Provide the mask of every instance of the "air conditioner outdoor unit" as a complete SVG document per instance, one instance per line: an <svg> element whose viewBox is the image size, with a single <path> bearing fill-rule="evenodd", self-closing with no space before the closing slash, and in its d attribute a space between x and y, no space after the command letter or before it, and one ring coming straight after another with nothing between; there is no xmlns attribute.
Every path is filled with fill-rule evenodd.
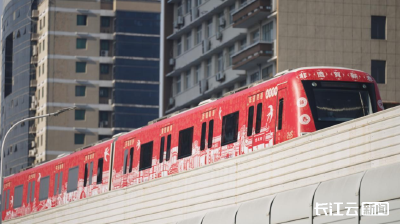
<svg viewBox="0 0 400 224"><path fill-rule="evenodd" d="M36 150L34 149L30 150L29 151L29 157L35 157L36 155Z"/></svg>
<svg viewBox="0 0 400 224"><path fill-rule="evenodd" d="M184 24L184 20L183 16L178 16L177 22L178 20L178 25L183 26Z"/></svg>
<svg viewBox="0 0 400 224"><path fill-rule="evenodd" d="M32 49L32 54L33 56L37 56L38 54L38 50L37 46L34 45Z"/></svg>
<svg viewBox="0 0 400 224"><path fill-rule="evenodd" d="M174 28L177 29L179 28L179 25L176 19L174 22Z"/></svg>
<svg viewBox="0 0 400 224"><path fill-rule="evenodd" d="M216 75L216 81L219 81L220 82L224 80L225 79L225 75L224 72L218 72Z"/></svg>
<svg viewBox="0 0 400 224"><path fill-rule="evenodd" d="M210 40L208 39L204 39L202 43L203 43L203 54L210 50L211 44Z"/></svg>
<svg viewBox="0 0 400 224"><path fill-rule="evenodd" d="M104 121L104 126L108 126L108 121Z"/></svg>
<svg viewBox="0 0 400 224"><path fill-rule="evenodd" d="M175 99L172 97L170 97L169 100L169 105L172 106L175 104Z"/></svg>
<svg viewBox="0 0 400 224"><path fill-rule="evenodd" d="M201 94L205 93L208 89L208 80L206 79L202 79L204 80L201 80L199 84L200 90L200 94Z"/></svg>
<svg viewBox="0 0 400 224"><path fill-rule="evenodd" d="M175 59L174 58L170 58L169 63L170 66L174 66L175 64Z"/></svg>
<svg viewBox="0 0 400 224"><path fill-rule="evenodd" d="M216 39L218 40L222 40L223 35L221 31L218 31L216 34Z"/></svg>
<svg viewBox="0 0 400 224"><path fill-rule="evenodd" d="M112 99L108 99L108 104L111 105L112 105Z"/></svg>
<svg viewBox="0 0 400 224"><path fill-rule="evenodd" d="M36 142L35 141L31 141L31 148L35 148L36 146Z"/></svg>
<svg viewBox="0 0 400 224"><path fill-rule="evenodd" d="M226 22L225 18L221 18L223 17L219 18L219 26L221 27L225 27L226 23Z"/></svg>
<svg viewBox="0 0 400 224"><path fill-rule="evenodd" d="M101 50L101 56L103 56L108 57L109 51L107 50Z"/></svg>

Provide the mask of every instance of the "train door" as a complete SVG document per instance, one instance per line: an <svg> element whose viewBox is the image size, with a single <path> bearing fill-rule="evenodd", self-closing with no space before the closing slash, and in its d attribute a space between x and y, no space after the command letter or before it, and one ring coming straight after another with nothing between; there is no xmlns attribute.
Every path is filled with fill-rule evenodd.
<svg viewBox="0 0 400 224"><path fill-rule="evenodd" d="M262 105L263 99L263 92L259 92L261 93L258 93L248 97L247 106L247 123L246 136L247 136L246 140L244 153L251 152L255 150L258 145L262 144L263 140L262 134L260 134L261 130L262 111L263 103Z"/></svg>
<svg viewBox="0 0 400 224"><path fill-rule="evenodd" d="M287 86L285 82L284 84L278 85L277 102L276 118L275 121L276 122L275 129L275 139L274 144L278 144L284 141L285 141L285 137L284 133L287 129L287 112L289 108L287 107L288 103L287 94Z"/></svg>

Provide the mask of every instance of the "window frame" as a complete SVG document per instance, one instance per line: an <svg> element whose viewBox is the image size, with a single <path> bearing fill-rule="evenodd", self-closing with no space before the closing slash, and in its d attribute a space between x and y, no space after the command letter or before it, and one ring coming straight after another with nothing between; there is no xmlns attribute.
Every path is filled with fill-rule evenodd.
<svg viewBox="0 0 400 224"><path fill-rule="evenodd" d="M239 123L239 111L235 111L235 112L223 116L222 121L221 141L221 146L223 146L237 142L238 131ZM235 123L234 122L233 127L235 128L233 131L234 136L233 140L229 141L228 141L225 139L226 127L228 116L235 116L234 119L236 119ZM236 125L234 124L236 123Z"/></svg>
<svg viewBox="0 0 400 224"><path fill-rule="evenodd" d="M39 190L39 201L42 201L48 199L49 195L50 180L50 176L44 176L46 177L41 177L40 181ZM46 188L41 188L44 187Z"/></svg>
<svg viewBox="0 0 400 224"><path fill-rule="evenodd" d="M77 26L87 26L87 20L88 16L86 15L79 14L78 16L77 14ZM84 20L82 20L78 19L80 18ZM82 24L79 22L83 22Z"/></svg>
<svg viewBox="0 0 400 224"><path fill-rule="evenodd" d="M179 131L179 135L178 154L178 159L182 159L188 157L190 157L192 154L193 135L194 133L194 126L187 128Z"/></svg>
<svg viewBox="0 0 400 224"><path fill-rule="evenodd" d="M151 141L141 145L140 150L140 154L139 171L150 169L152 166L152 160L154 144L154 141ZM147 154L144 153L146 150Z"/></svg>

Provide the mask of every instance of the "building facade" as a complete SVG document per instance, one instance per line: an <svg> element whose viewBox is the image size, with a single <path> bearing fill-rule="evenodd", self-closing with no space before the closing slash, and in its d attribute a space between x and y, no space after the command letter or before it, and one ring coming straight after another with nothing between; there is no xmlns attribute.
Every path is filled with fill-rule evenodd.
<svg viewBox="0 0 400 224"><path fill-rule="evenodd" d="M160 116L197 105L202 101L212 97L219 98L225 93L260 80L270 79L277 73L285 70L308 66L333 66L353 68L369 72L377 81L386 107L398 105L400 100L400 2L395 0L382 1L378 0L365 1L359 0L229 0L222 1L203 0L170 0L162 2L162 13L160 83Z"/></svg>
<svg viewBox="0 0 400 224"><path fill-rule="evenodd" d="M33 164L43 162L121 132L127 131L143 126L150 120L157 118L159 113L159 55L160 1L92 0L39 0L12 0L5 3L3 21L3 46L3 55L2 86L4 94L2 100L2 135L15 122L25 117L46 114L67 107L77 107L75 111L64 113L57 117L42 118L17 128L7 137L5 149L5 175L11 174Z"/></svg>

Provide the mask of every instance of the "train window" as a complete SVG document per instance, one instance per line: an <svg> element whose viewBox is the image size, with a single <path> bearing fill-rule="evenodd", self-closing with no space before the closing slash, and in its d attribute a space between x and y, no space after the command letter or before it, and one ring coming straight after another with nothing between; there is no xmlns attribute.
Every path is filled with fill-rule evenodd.
<svg viewBox="0 0 400 224"><path fill-rule="evenodd" d="M239 112L239 111L232 113L227 115L223 117L222 132L222 136L221 145L223 146L228 144L233 143L237 141L238 128Z"/></svg>
<svg viewBox="0 0 400 224"><path fill-rule="evenodd" d="M41 201L47 199L48 199L49 189L49 184L50 176L45 176L47 177L44 177L40 179L39 192L39 201Z"/></svg>
<svg viewBox="0 0 400 224"><path fill-rule="evenodd" d="M89 177L89 185L93 184L92 183L93 168L93 162L94 161L90 162L90 166Z"/></svg>
<svg viewBox="0 0 400 224"><path fill-rule="evenodd" d="M282 128L283 108L284 99L283 98L279 100L279 109L278 124L278 130L281 130Z"/></svg>
<svg viewBox="0 0 400 224"><path fill-rule="evenodd" d="M67 193L72 192L77 190L78 179L79 167L80 166L76 166L74 167L69 169L68 176L67 189Z"/></svg>
<svg viewBox="0 0 400 224"><path fill-rule="evenodd" d="M22 197L23 189L23 185L19 185L14 188L14 199L13 208L18 208L22 206Z"/></svg>
<svg viewBox="0 0 400 224"><path fill-rule="evenodd" d="M166 161L169 161L170 157L171 140L171 135L172 134L168 135L167 140L166 156Z"/></svg>
<svg viewBox="0 0 400 224"><path fill-rule="evenodd" d="M31 186L31 184L32 183L28 182L27 195L27 199L26 201L27 205L30 201L29 202L30 196L30 192L31 188L30 190Z"/></svg>
<svg viewBox="0 0 400 224"><path fill-rule="evenodd" d="M55 174L54 185L54 191L53 195L57 195L57 191L58 177L58 173ZM29 198L29 195L28 196Z"/></svg>
<svg viewBox="0 0 400 224"><path fill-rule="evenodd" d="M34 200L35 190L35 185L36 181L33 181L31 187L32 185L31 192L31 202L35 201Z"/></svg>
<svg viewBox="0 0 400 224"><path fill-rule="evenodd" d="M193 127L191 127L180 131L179 134L179 138L178 155L178 159L184 158L192 155L192 149L193 131Z"/></svg>
<svg viewBox="0 0 400 224"><path fill-rule="evenodd" d="M160 147L160 152L159 159L159 163L162 163L163 161L164 147L165 141L165 137L163 137L161 138Z"/></svg>
<svg viewBox="0 0 400 224"><path fill-rule="evenodd" d="M262 116L262 103L259 103L257 106L256 124L255 132L256 134L260 133L261 128Z"/></svg>
<svg viewBox="0 0 400 224"><path fill-rule="evenodd" d="M139 170L144 170L152 167L152 159L153 145L153 141L151 141L141 146L140 155L140 159Z"/></svg>
<svg viewBox="0 0 400 224"><path fill-rule="evenodd" d="M60 172L59 180L59 184L58 187L59 185L59 189L58 193L61 194L62 188L62 182L63 172Z"/></svg>
<svg viewBox="0 0 400 224"><path fill-rule="evenodd" d="M99 158L98 161L97 177L97 179L96 183L98 184L102 184L103 170L103 158Z"/></svg>
<svg viewBox="0 0 400 224"><path fill-rule="evenodd" d="M130 160L129 165L129 173L131 173L133 168L133 161L134 149L133 146L130 150L130 158L129 162Z"/></svg>
<svg viewBox="0 0 400 224"><path fill-rule="evenodd" d="M211 148L212 147L213 133L214 124L214 120L210 120L212 121L209 121L209 125L208 138L208 148Z"/></svg>
<svg viewBox="0 0 400 224"><path fill-rule="evenodd" d="M84 186L85 188L87 184L88 172L88 165L86 162L85 166L84 179Z"/></svg>
<svg viewBox="0 0 400 224"><path fill-rule="evenodd" d="M202 123L201 138L201 145L200 150L204 150L205 149L206 135L206 129L207 123L205 122Z"/></svg>
<svg viewBox="0 0 400 224"><path fill-rule="evenodd" d="M248 114L248 123L247 132L247 136L251 136L252 135L253 121L254 110L254 106L250 106L252 107L249 107Z"/></svg>
<svg viewBox="0 0 400 224"><path fill-rule="evenodd" d="M7 195L6 205L6 210L10 209L9 208L10 200L9 202L10 196L10 191L8 188L7 193L6 197Z"/></svg>
<svg viewBox="0 0 400 224"><path fill-rule="evenodd" d="M5 202L7 191L5 191L7 190L3 191L2 198L2 211L6 210L5 209L6 201Z"/></svg>
<svg viewBox="0 0 400 224"><path fill-rule="evenodd" d="M125 150L124 151L124 155L123 159L124 157L123 162L124 160L123 165L123 174L126 174L127 170L127 168L126 170L128 163L127 165L128 160L127 162L128 158L128 149L127 149Z"/></svg>

